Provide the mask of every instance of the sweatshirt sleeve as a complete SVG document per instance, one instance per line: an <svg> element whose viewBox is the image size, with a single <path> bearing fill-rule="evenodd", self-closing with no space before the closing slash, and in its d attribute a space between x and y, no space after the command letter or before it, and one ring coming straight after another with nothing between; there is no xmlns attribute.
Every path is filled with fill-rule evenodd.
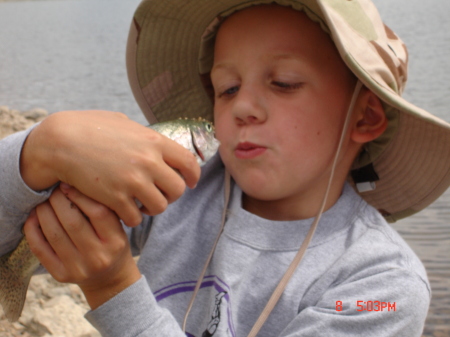
<svg viewBox="0 0 450 337"><path fill-rule="evenodd" d="M144 276L141 279L93 311L89 311L85 316L88 321L100 332L102 336L115 337L149 337L153 336L168 337L186 337L178 323L170 312L166 309L159 306Z"/></svg>
<svg viewBox="0 0 450 337"><path fill-rule="evenodd" d="M51 193L52 189L38 193L29 188L23 180L20 173L20 156L23 145L32 128L24 131L13 134L1 140L0 141L0 257L15 248L22 237L21 229L29 213L34 207L48 198Z"/></svg>

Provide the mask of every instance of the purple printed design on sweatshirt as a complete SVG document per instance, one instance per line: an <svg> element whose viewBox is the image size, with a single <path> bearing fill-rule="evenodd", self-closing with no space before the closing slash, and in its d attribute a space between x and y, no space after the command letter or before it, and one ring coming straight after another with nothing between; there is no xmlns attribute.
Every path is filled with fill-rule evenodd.
<svg viewBox="0 0 450 337"><path fill-rule="evenodd" d="M232 319L232 315L230 299L229 292L230 288L225 282L215 275L204 276L203 282L201 284L200 289L208 288L213 287L218 293L223 292L227 294L223 297L227 302L227 308L228 324L229 330L232 336L235 337L235 330L234 325ZM193 292L195 287L196 281L186 281L173 284L160 289L154 292L157 303L171 296L182 293L189 292ZM186 336L191 337L196 337L187 333L186 332Z"/></svg>

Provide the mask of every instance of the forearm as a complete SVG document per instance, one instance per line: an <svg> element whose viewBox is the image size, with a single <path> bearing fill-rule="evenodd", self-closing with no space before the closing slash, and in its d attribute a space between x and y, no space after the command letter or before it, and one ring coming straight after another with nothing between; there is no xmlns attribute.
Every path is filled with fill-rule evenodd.
<svg viewBox="0 0 450 337"><path fill-rule="evenodd" d="M51 190L45 191L38 193L29 188L22 179L19 166L21 150L24 142L31 130L28 130L16 133L0 141L0 239L0 256L16 247L22 236L21 228L27 217L29 212L38 204L47 199L50 194Z"/></svg>

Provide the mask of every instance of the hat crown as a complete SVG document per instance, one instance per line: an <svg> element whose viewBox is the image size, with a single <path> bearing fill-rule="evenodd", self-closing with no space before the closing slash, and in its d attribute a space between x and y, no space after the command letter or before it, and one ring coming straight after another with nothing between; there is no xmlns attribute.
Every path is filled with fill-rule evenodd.
<svg viewBox="0 0 450 337"><path fill-rule="evenodd" d="M365 69L369 76L380 85L398 94L402 94L406 84L408 71L408 53L406 45L388 26L383 23L378 11L370 0L355 0L349 1L337 0L317 0L322 7L324 17L330 27L333 38L344 59L350 58L349 62L358 62L360 68Z"/></svg>

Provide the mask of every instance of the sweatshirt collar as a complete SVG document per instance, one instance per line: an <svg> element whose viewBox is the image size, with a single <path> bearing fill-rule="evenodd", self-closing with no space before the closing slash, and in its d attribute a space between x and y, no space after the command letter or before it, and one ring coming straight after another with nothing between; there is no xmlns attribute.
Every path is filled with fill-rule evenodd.
<svg viewBox="0 0 450 337"><path fill-rule="evenodd" d="M247 211L242 208L242 191L237 185L233 183L231 199L228 218L223 234L234 240L260 250L279 251L289 251L293 250L297 251L302 243L314 219L312 218L302 220L290 221L275 221L262 218ZM330 240L346 231L354 221L360 206L364 202L354 191L350 185L346 182L341 196L335 204L323 214L311 243L310 248Z"/></svg>

